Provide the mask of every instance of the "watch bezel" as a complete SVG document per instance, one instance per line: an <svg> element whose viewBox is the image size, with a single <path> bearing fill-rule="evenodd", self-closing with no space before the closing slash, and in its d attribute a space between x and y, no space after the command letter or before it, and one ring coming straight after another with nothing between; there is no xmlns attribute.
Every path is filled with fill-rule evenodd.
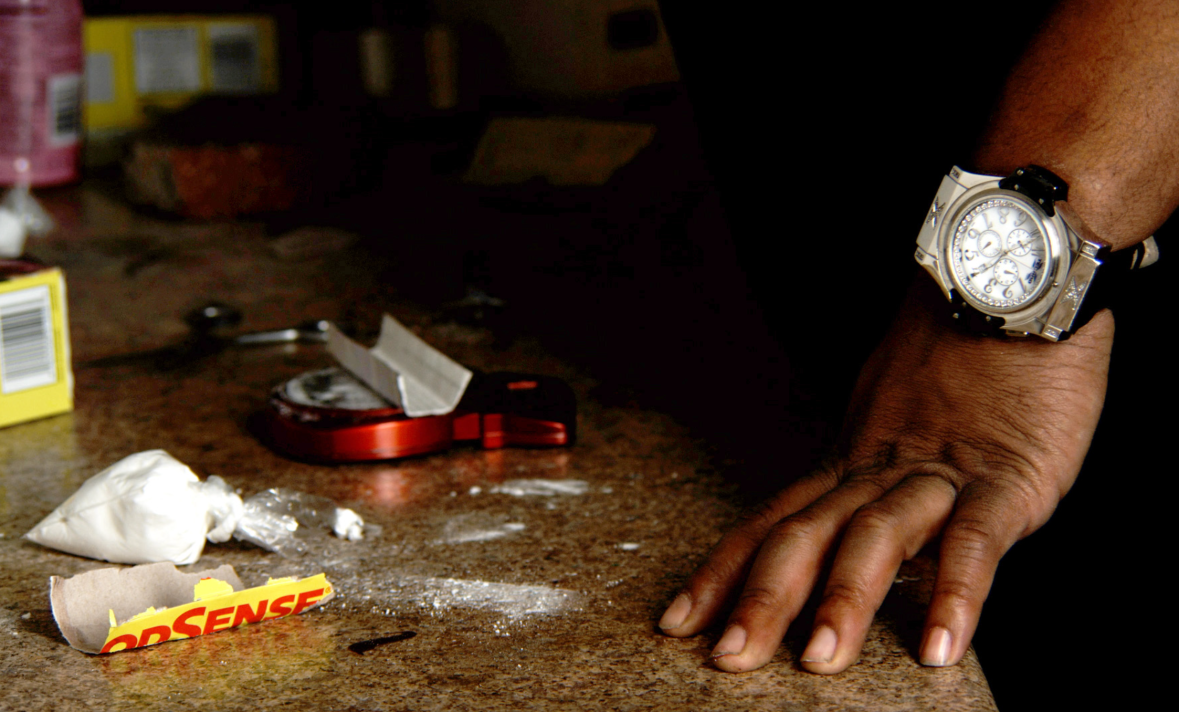
<svg viewBox="0 0 1179 712"><path fill-rule="evenodd" d="M1044 318L1061 291L1061 275L1067 275L1071 266L1072 250L1072 235L1059 215L1049 216L1042 207L1023 194L998 187L998 179L968 189L954 201L953 210L938 226L937 247L943 280L969 305L986 315L1004 318L1007 327ZM1045 266L1046 272L1037 294L1025 302L1007 307L995 306L976 298L960 280L955 268L954 251L954 236L964 216L981 204L994 199L1008 200L1018 205L1032 216L1044 237L1046 246Z"/></svg>

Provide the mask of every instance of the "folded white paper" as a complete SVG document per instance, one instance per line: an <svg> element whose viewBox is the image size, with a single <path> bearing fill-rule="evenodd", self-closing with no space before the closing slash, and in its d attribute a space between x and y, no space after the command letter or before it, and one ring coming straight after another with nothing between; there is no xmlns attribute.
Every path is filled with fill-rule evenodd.
<svg viewBox="0 0 1179 712"><path fill-rule="evenodd" d="M376 392L401 407L409 417L447 414L455 409L472 377L473 373L429 345L392 317L385 314L377 346L367 349L348 338L333 325L328 327L328 350L342 365Z"/></svg>

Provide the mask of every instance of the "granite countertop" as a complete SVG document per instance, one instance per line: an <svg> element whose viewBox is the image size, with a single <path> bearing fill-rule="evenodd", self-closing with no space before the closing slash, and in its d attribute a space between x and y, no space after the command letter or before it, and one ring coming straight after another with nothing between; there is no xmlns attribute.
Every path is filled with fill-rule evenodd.
<svg viewBox="0 0 1179 712"><path fill-rule="evenodd" d="M792 633L771 665L743 675L721 674L705 662L718 631L681 641L657 634L655 622L679 586L737 513L724 481L700 443L667 415L638 408L601 406L590 397L594 377L551 356L534 339L518 338L509 349L493 348L487 331L451 323L397 297L380 278L379 263L361 246L293 259L279 256L261 228L247 224L195 225L144 218L95 190L79 189L54 196L51 207L62 226L30 247L37 257L66 269L76 382L76 412L0 430L0 710L50 710L143 708L395 710L468 709L605 709L992 710L994 703L974 652L951 669L922 668L913 659L932 571L927 559L907 564L871 631L861 661L838 677L808 675L795 662L806 641ZM280 576L325 572L339 593L332 602L302 615L135 651L91 657L69 647L56 628L48 606L48 579L100 568L105 564L47 550L19 538L91 475L129 453L162 447L204 477L216 473L247 495L279 485L333 498L383 528L379 535L354 544L322 536L303 558L283 558L243 544L208 545L192 572L231 563L247 586ZM375 331L381 312L389 311L453 358L482 369L531 371L564 377L579 395L580 442L570 449L485 451L468 447L401 461L329 466L292 461L264 447L248 426L274 384L332 362L322 345L285 345L227 349L164 371L145 358L113 358L173 345L187 336L182 314L210 298L242 307L248 329L278 328L312 318L340 319ZM527 479L583 482L556 495L523 495L504 483ZM349 646L382 637L395 639L359 653Z"/></svg>

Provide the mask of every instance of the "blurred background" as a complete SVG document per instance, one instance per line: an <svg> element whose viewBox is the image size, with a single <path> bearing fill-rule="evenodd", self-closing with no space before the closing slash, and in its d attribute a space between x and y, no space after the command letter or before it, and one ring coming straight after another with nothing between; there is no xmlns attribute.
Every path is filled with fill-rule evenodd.
<svg viewBox="0 0 1179 712"><path fill-rule="evenodd" d="M70 190L79 182L155 216L179 222L261 222L280 249L316 252L359 247L372 253L390 293L494 332L502 345L524 334L595 373L602 401L674 411L711 442L726 442L729 453L766 453L755 444L782 437L782 419L790 419L809 453L823 418L797 418L786 407L803 393L753 291L726 222L717 178L704 153L695 114L656 0L386 1L301 6L244 0L189 2L88 0L0 10L11 30L20 18L38 17L34 40L4 42L9 77L5 116L31 117L33 146L7 153L33 152L30 171L35 196ZM21 46L36 78L22 96L18 79ZM83 24L81 51L68 49L70 22ZM768 225L763 238L777 243L778 228ZM756 477L768 490L782 480Z"/></svg>

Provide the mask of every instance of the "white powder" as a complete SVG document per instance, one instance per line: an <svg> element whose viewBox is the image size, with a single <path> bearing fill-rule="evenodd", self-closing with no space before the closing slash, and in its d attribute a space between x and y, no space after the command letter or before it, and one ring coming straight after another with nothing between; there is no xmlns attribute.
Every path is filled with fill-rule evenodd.
<svg viewBox="0 0 1179 712"><path fill-rule="evenodd" d="M525 523L505 521L507 517L492 517L482 513L475 512L456 516L449 520L444 527L443 536L433 543L440 544L456 544L491 541L524 531L526 527Z"/></svg>
<svg viewBox="0 0 1179 712"><path fill-rule="evenodd" d="M117 563L137 564L169 561L182 566L199 560L205 541L220 543L235 537L285 555L303 553L307 546L293 535L300 525L326 525L340 538L355 542L364 538L366 529L378 534L379 527L366 526L360 515L325 498L289 490L271 489L253 496L247 504L220 477L211 476L203 483L189 468L160 449L130 455L87 480L82 487L24 536L38 544L74 554Z"/></svg>
<svg viewBox="0 0 1179 712"><path fill-rule="evenodd" d="M134 564L170 561L178 565L192 564L199 559L206 539L224 542L231 535L244 510L241 500L219 477L211 477L204 483L187 467L162 450L151 450L128 456L87 480L75 493L24 536L44 546L78 555L118 563Z"/></svg>
<svg viewBox="0 0 1179 712"><path fill-rule="evenodd" d="M333 533L339 538L355 542L363 539L365 523L361 517L354 511L350 509L337 507L334 514Z"/></svg>
<svg viewBox="0 0 1179 712"><path fill-rule="evenodd" d="M536 496L572 495L582 495L588 491L588 483L582 480L511 479L493 487L488 491L498 494L506 494L517 497Z"/></svg>

